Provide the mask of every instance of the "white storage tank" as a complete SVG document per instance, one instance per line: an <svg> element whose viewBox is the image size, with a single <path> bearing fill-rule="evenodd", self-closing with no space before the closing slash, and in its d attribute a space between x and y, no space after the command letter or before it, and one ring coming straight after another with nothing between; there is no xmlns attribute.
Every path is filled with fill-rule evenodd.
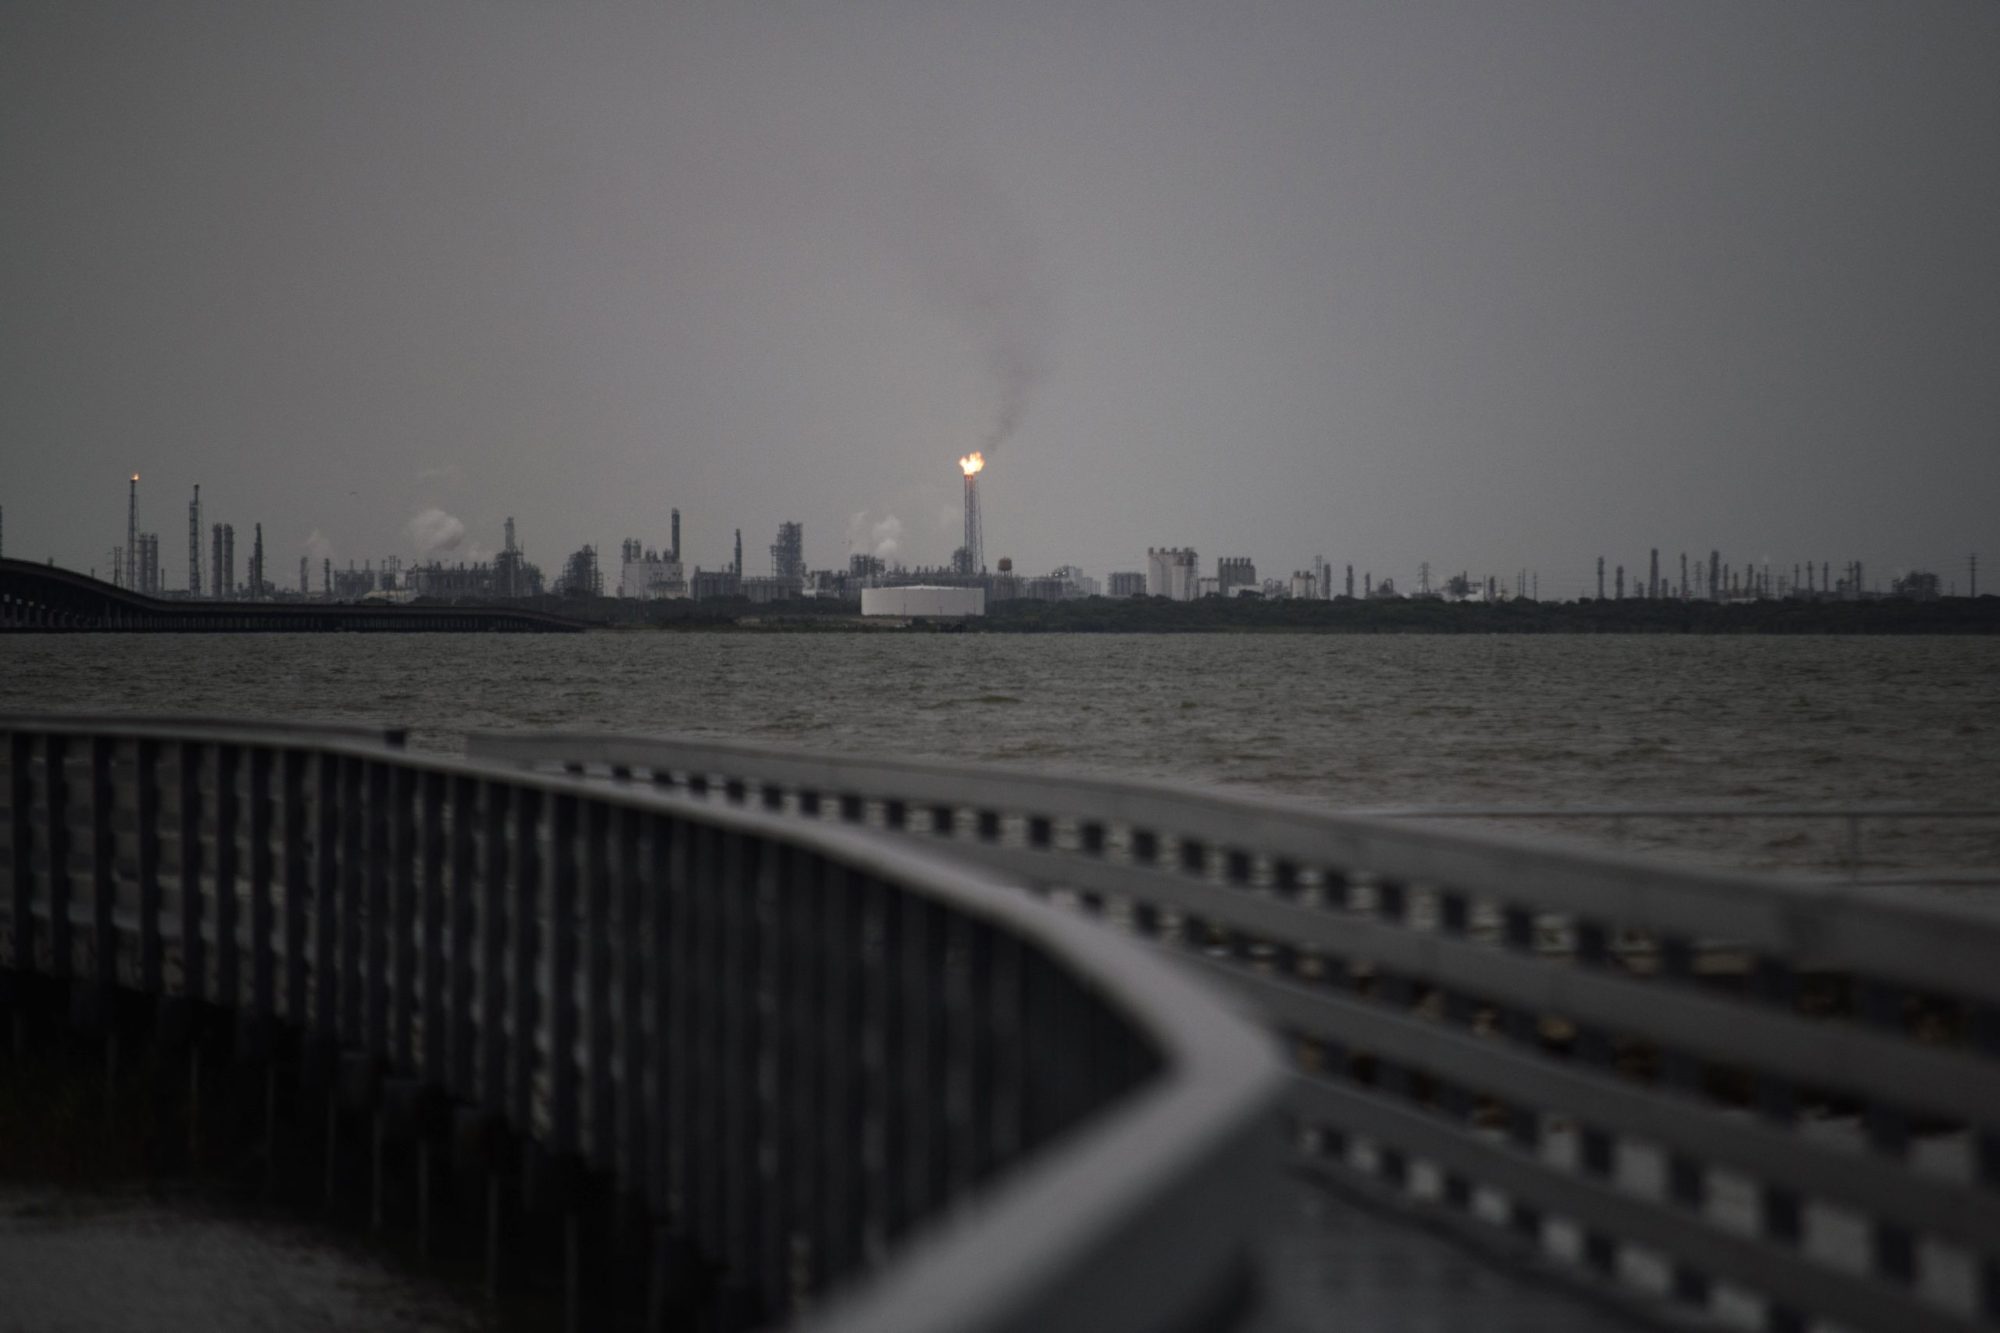
<svg viewBox="0 0 2000 1333"><path fill-rule="evenodd" d="M985 589L981 587L925 586L862 588L862 615L903 618L983 616L985 609Z"/></svg>

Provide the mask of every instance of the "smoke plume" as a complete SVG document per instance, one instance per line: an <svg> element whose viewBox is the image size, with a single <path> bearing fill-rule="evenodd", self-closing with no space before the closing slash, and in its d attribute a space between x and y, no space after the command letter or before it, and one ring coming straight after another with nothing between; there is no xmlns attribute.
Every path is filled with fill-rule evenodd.
<svg viewBox="0 0 2000 1333"><path fill-rule="evenodd" d="M406 528L406 535L420 557L433 557L456 550L464 541L466 530L464 522L435 506L421 511L410 520Z"/></svg>
<svg viewBox="0 0 2000 1333"><path fill-rule="evenodd" d="M1046 351L1054 326L1053 304L1035 238L1026 224L983 178L960 169L918 167L890 230L901 254L911 267L924 300L963 330L985 361L997 396L992 417L978 445L988 455L1017 432L1046 368Z"/></svg>
<svg viewBox="0 0 2000 1333"><path fill-rule="evenodd" d="M890 561L900 554L903 529L902 521L892 514L872 522L867 511L860 511L851 515L848 527L848 543L850 550L865 550L885 561Z"/></svg>
<svg viewBox="0 0 2000 1333"><path fill-rule="evenodd" d="M900 551L902 522L891 514L875 524L870 532L874 543L873 555L886 561L896 556Z"/></svg>

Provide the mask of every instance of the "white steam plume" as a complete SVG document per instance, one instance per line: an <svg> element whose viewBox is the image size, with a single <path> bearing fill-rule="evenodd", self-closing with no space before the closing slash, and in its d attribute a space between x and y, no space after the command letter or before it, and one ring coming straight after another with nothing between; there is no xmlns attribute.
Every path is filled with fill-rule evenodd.
<svg viewBox="0 0 2000 1333"><path fill-rule="evenodd" d="M903 527L901 521L892 514L873 525L871 534L874 544L873 555L886 561L899 554Z"/></svg>
<svg viewBox="0 0 2000 1333"><path fill-rule="evenodd" d="M892 513L872 522L868 511L859 511L852 514L848 526L848 545L851 550L865 550L887 562L900 554L903 529L902 521Z"/></svg>
<svg viewBox="0 0 2000 1333"><path fill-rule="evenodd" d="M406 528L406 535L420 557L433 557L456 550L464 541L466 530L464 522L435 506L421 511L410 520Z"/></svg>

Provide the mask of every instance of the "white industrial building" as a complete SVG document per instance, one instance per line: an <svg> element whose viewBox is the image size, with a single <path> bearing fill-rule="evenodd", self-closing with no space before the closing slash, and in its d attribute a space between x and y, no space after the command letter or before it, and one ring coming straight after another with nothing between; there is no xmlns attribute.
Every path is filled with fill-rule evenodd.
<svg viewBox="0 0 2000 1333"><path fill-rule="evenodd" d="M649 549L642 553L627 552L622 562L617 595L626 598L651 599L685 599L691 594L681 561Z"/></svg>
<svg viewBox="0 0 2000 1333"><path fill-rule="evenodd" d="M1147 595L1165 597L1177 601L1192 601L1198 594L1198 556L1193 548L1148 548Z"/></svg>
<svg viewBox="0 0 2000 1333"><path fill-rule="evenodd" d="M862 615L903 618L984 616L986 593L984 587L931 586L913 585L890 587L865 587L861 592Z"/></svg>

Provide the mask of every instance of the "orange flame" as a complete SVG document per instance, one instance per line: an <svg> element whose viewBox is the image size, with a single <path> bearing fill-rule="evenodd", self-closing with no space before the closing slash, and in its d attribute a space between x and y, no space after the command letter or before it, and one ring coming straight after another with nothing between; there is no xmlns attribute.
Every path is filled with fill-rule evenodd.
<svg viewBox="0 0 2000 1333"><path fill-rule="evenodd" d="M983 453L975 451L969 455L961 457L958 461L965 475L969 477L981 471L985 465Z"/></svg>

